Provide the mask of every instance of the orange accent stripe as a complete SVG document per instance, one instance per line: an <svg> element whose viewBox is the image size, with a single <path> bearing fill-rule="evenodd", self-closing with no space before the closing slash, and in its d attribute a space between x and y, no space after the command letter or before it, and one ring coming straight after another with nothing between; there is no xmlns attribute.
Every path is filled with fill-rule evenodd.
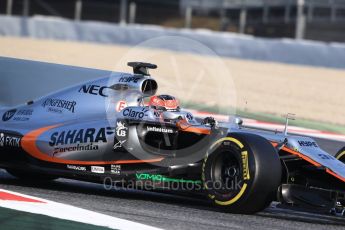
<svg viewBox="0 0 345 230"><path fill-rule="evenodd" d="M211 132L211 130L206 128L201 128L193 126L190 125L190 124L183 122L178 122L177 125L178 128L179 126L179 130L185 132L191 132L200 134L204 134L209 135Z"/></svg>
<svg viewBox="0 0 345 230"><path fill-rule="evenodd" d="M52 126L44 127L33 131L27 134L22 138L21 143L23 149L29 154L33 157L40 160L45 161L56 163L68 164L87 165L94 165L117 164L127 164L148 163L159 162L163 160L165 158L159 158L143 160L127 160L105 161L87 161L69 160L53 157L46 154L40 151L36 144L38 137L48 130L58 127L60 125L54 125Z"/></svg>
<svg viewBox="0 0 345 230"><path fill-rule="evenodd" d="M191 132L196 133L209 135L210 134L210 130L206 129L198 128L194 127L190 127L188 128L180 130L186 132Z"/></svg>
<svg viewBox="0 0 345 230"><path fill-rule="evenodd" d="M50 158L53 158L41 152L38 148L36 144L38 137L47 131L55 128L59 126L60 125L51 125L53 126L49 126L38 129L30 132L23 137L21 141L22 148L28 153L34 157L35 157L42 160L49 161L50 161Z"/></svg>
<svg viewBox="0 0 345 230"><path fill-rule="evenodd" d="M322 165L318 163L306 156L296 151L290 149L286 147L283 147L282 150L290 153L294 155L296 155L300 157L310 163L318 167L319 167Z"/></svg>
<svg viewBox="0 0 345 230"><path fill-rule="evenodd" d="M278 143L276 142L271 142L271 143L273 147L277 147L278 145Z"/></svg>
<svg viewBox="0 0 345 230"><path fill-rule="evenodd" d="M338 175L329 169L327 167L326 172L335 177L339 179L344 182L345 182L345 178L342 177Z"/></svg>
<svg viewBox="0 0 345 230"><path fill-rule="evenodd" d="M310 163L318 167L322 166L318 163L309 158L310 157L305 156L302 154L298 152L297 152L285 147L283 147L283 150L292 154L297 155ZM326 173L330 174L331 175L344 182L345 182L345 178L342 177L338 175L331 170L327 168L326 169Z"/></svg>

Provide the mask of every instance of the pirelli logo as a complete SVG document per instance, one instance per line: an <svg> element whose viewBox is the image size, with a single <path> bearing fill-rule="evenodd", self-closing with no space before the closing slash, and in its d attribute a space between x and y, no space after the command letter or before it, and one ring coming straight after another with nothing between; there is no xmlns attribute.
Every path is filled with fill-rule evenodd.
<svg viewBox="0 0 345 230"><path fill-rule="evenodd" d="M250 179L249 166L248 152L247 151L243 151L241 154L242 156L242 160L243 174L243 178L244 180L248 180Z"/></svg>

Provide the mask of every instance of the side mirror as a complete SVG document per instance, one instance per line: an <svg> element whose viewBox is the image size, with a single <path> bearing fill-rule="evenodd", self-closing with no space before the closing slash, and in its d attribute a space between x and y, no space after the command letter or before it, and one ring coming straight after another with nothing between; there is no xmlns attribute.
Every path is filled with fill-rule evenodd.
<svg viewBox="0 0 345 230"><path fill-rule="evenodd" d="M177 120L181 118L181 115L176 113L170 112L163 112L163 116L162 114L164 120Z"/></svg>
<svg viewBox="0 0 345 230"><path fill-rule="evenodd" d="M243 120L241 118L237 117L234 119L234 123L240 126L243 124Z"/></svg>

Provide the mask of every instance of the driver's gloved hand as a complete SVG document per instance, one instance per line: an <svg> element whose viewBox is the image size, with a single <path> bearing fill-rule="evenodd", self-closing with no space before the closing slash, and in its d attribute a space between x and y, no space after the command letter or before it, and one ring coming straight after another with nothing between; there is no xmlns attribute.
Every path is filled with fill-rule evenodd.
<svg viewBox="0 0 345 230"><path fill-rule="evenodd" d="M213 127L217 125L217 121L212 117L208 117L204 118L204 119L202 123L202 124L207 125L209 125Z"/></svg>

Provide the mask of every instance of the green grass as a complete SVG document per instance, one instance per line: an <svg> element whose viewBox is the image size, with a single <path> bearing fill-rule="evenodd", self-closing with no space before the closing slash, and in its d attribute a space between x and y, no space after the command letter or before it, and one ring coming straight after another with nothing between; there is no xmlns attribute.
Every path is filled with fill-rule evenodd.
<svg viewBox="0 0 345 230"><path fill-rule="evenodd" d="M340 125L322 122L309 120L305 119L300 119L296 115L296 120L292 120L288 123L291 125L300 127L313 129L341 134L345 134L345 127ZM266 122L285 124L285 117L267 113L247 111L240 110L236 110L236 115L243 118L248 118ZM198 105L184 102L186 103L182 103L183 107L202 111L211 112L219 114L227 114L231 113L232 109L228 109L216 106Z"/></svg>

